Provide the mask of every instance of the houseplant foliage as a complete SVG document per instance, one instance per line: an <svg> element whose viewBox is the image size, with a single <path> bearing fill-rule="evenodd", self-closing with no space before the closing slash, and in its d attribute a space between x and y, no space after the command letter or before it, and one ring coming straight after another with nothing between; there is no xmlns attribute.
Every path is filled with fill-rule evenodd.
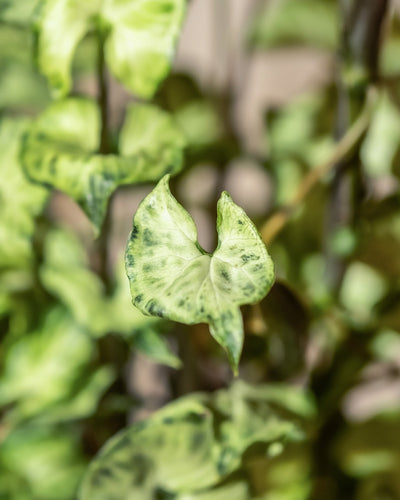
<svg viewBox="0 0 400 500"><path fill-rule="evenodd" d="M120 132L118 154L99 154L100 122L99 110L95 102L85 99L72 98L56 102L38 117L25 138L22 154L22 160L27 174L32 180L62 190L78 202L88 215L97 231L99 231L107 208L108 198L119 185L129 184L156 180L166 173L173 173L181 168L184 137L167 113L149 105L139 104L131 106L127 111L125 122ZM139 138L137 132L142 130L147 131ZM131 135L137 139L130 140Z"/></svg>
<svg viewBox="0 0 400 500"><path fill-rule="evenodd" d="M170 69L187 10L197 3L183 0L0 0L0 326L0 497L9 500L137 499L218 500L394 499L400 496L398 473L400 410L397 400L400 349L399 112L398 13L389 11L387 2L339 2L323 0L260 2L249 15L241 62L230 49L230 3L212 4L218 68L230 62L224 85ZM234 109L252 71L237 75L236 68L251 68L253 53L278 49L294 62L300 50L328 61L324 83L272 109L258 109L269 148L250 149ZM203 225L189 215L193 211L216 228L203 245ZM262 208L254 209L257 188L264 189ZM236 172L245 171L242 181L231 183ZM250 189L246 187L254 174L259 176ZM78 213L72 222L67 215L71 209Z"/></svg>
<svg viewBox="0 0 400 500"><path fill-rule="evenodd" d="M198 243L194 222L176 201L169 191L168 182L169 177L165 176L140 206L135 216L125 259L134 304L145 313L157 316L170 318L188 324L205 322L210 324L210 332L227 351L232 367L236 372L243 343L243 328L239 305L256 302L265 296L272 285L274 277L273 265L259 234L242 209L236 206L226 192L222 193L217 210L218 247L212 255L207 254Z"/></svg>

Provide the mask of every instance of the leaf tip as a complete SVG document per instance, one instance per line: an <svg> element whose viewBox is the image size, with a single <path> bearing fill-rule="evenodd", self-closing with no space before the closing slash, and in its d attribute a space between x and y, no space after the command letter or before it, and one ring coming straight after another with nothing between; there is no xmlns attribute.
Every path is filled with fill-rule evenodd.
<svg viewBox="0 0 400 500"><path fill-rule="evenodd" d="M223 202L232 202L232 198L230 194L226 191L223 191L221 194L220 198L218 202L218 203Z"/></svg>
<svg viewBox="0 0 400 500"><path fill-rule="evenodd" d="M159 188L166 191L170 192L169 183L171 175L171 174L167 173L169 174L165 174L159 181L156 187L156 189Z"/></svg>

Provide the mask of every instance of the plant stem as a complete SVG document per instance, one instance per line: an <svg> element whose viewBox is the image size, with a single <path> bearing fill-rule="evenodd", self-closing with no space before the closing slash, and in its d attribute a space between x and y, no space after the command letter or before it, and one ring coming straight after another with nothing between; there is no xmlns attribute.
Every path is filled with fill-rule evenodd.
<svg viewBox="0 0 400 500"><path fill-rule="evenodd" d="M277 212L269 218L260 230L264 243L269 244L275 238L290 220L294 212L299 208L315 185L332 169L349 154L349 153L362 138L368 127L373 106L376 99L376 90L371 87L363 110L349 130L336 145L330 157L324 162L311 170L303 180L291 203Z"/></svg>
<svg viewBox="0 0 400 500"><path fill-rule="evenodd" d="M104 54L104 37L102 33L98 34L98 52L97 69L98 91L98 104L100 111L101 122L99 144L99 153L105 155L110 154L110 135L108 126L109 120L109 92ZM105 286L106 293L111 293L112 289L112 282L109 269L108 247L111 225L111 204L112 196L110 199L98 241L99 269L99 274Z"/></svg>
<svg viewBox="0 0 400 500"><path fill-rule="evenodd" d="M99 153L106 155L110 153L110 146L108 124L109 120L108 99L108 89L107 72L105 64L104 51L104 38L102 34L99 34L98 39L98 55L97 68L98 90L98 102L101 118L101 123L99 147Z"/></svg>

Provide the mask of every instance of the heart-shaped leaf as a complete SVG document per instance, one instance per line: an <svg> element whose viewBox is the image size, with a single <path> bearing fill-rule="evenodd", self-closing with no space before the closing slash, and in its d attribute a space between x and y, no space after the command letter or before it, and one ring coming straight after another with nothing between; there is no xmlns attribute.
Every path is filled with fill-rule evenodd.
<svg viewBox="0 0 400 500"><path fill-rule="evenodd" d="M243 304L254 303L262 299L271 287L274 279L273 264L255 227L243 210L233 203L228 193L223 192L218 204L217 215L218 247L212 255L204 251L197 241L196 227L191 217L170 193L168 182L170 176L166 175L140 205L134 218L132 230L126 253L126 267L134 303L143 313L164 317L187 324L206 322L210 327L211 334L227 351L231 365L236 373L243 342L243 324L239 306Z"/></svg>
<svg viewBox="0 0 400 500"><path fill-rule="evenodd" d="M71 89L71 64L78 44L89 31L96 31L106 38L105 45L105 54L107 63L112 73L130 90L139 96L147 98L152 96L160 82L168 72L185 10L185 0L88 0L81 2L74 0L44 0L41 15L37 23L38 38L37 49L37 56L39 67L58 96L65 96Z"/></svg>
<svg viewBox="0 0 400 500"><path fill-rule="evenodd" d="M102 155L98 153L100 132L100 119L98 109L94 101L80 98L73 98L53 103L36 121L26 137L22 153L22 160L26 171L30 178L37 182L62 190L77 201L92 221L96 229L100 229L107 208L108 198L119 185L159 180L165 173L174 173L180 169L182 164L182 150L185 143L181 132L167 113L151 105L139 104L131 106L128 110L125 123L121 131L120 148L122 155Z"/></svg>

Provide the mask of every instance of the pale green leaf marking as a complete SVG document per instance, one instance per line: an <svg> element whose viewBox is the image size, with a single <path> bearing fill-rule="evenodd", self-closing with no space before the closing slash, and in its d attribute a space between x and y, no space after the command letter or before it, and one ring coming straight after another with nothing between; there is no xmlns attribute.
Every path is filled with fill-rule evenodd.
<svg viewBox="0 0 400 500"><path fill-rule="evenodd" d="M147 98L153 95L159 83L167 74L170 68L176 42L185 11L185 0L87 0L83 2L79 0L45 0L41 15L37 24L38 36L38 58L39 68L48 79L57 96L65 96L71 90L71 64L78 44L89 31L101 32L101 36L106 38L105 48L106 62L112 73L130 90L139 96Z"/></svg>
<svg viewBox="0 0 400 500"><path fill-rule="evenodd" d="M27 173L32 180L63 191L74 199L81 206L93 223L96 230L100 229L107 207L109 197L118 186L128 184L159 180L165 173L176 173L182 167L182 152L184 141L182 134L167 113L153 106L143 104L130 107L127 113L127 120L121 131L121 154L102 155L98 153L100 131L100 121L98 109L95 103L87 99L72 98L53 103L35 122L26 137L22 155L22 160Z"/></svg>
<svg viewBox="0 0 400 500"><path fill-rule="evenodd" d="M255 227L242 209L236 206L225 191L218 202L217 215L218 247L211 256L198 245L196 228L192 219L171 194L168 185L169 176L165 176L141 204L134 218L132 230L126 252L126 266L133 302L145 314L160 316L188 324L205 322L209 324L211 333L226 350L232 367L236 372L243 342L243 325L239 305L255 303L264 297L272 285L274 278L273 264Z"/></svg>
<svg viewBox="0 0 400 500"><path fill-rule="evenodd" d="M35 227L35 216L39 215L43 208L48 196L47 190L29 181L22 170L19 160L19 151L22 137L30 123L24 119L7 119L0 120L0 175L3 181L0 185L0 210L1 214L0 225L0 267L18 267L26 265L32 258L32 247L31 240Z"/></svg>

